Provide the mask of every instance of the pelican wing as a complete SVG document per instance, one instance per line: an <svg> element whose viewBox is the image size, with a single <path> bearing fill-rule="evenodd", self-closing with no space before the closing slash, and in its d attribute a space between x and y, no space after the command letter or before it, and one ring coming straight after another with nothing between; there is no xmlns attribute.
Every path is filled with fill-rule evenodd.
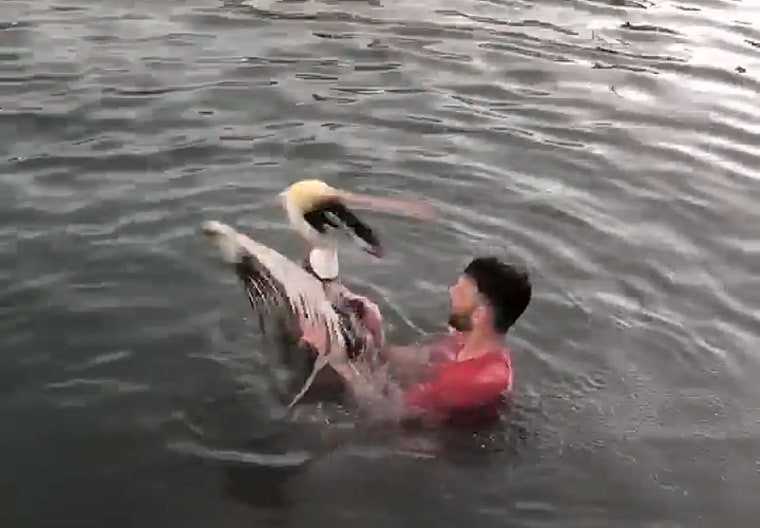
<svg viewBox="0 0 760 528"><path fill-rule="evenodd" d="M305 393L311 385L317 373L327 364L343 364L347 361L343 322L327 297L321 283L304 269L273 249L255 241L226 224L214 221L204 222L203 229L204 233L213 238L224 260L234 266L236 273L243 283L250 303L254 310L261 314L277 305L285 307L295 319L307 318L323 325L327 329L328 339L327 353L319 356L315 362L312 372L299 393L292 401L290 406L296 403Z"/></svg>

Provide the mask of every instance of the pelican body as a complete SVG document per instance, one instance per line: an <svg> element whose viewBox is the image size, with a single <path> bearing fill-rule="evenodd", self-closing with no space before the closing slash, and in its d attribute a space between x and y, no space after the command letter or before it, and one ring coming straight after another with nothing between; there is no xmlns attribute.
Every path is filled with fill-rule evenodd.
<svg viewBox="0 0 760 528"><path fill-rule="evenodd" d="M320 280L278 252L254 240L226 224L215 221L204 222L202 231L216 243L224 261L231 265L242 284L252 308L261 316L272 311L276 307L282 307L287 317L286 326L296 326L302 318L308 318L326 327L328 336L327 353L316 357L312 371L299 392L291 402L291 407L306 393L319 371L327 364L339 365L347 362L346 337L352 330L334 309Z"/></svg>
<svg viewBox="0 0 760 528"><path fill-rule="evenodd" d="M421 218L431 217L432 213L420 204L354 194L334 188L319 180L302 180L291 185L279 195L291 227L307 242L311 249L303 266L297 264L273 249L256 241L226 224L216 221L203 222L203 233L215 243L224 261L231 265L241 281L252 308L259 314L260 324L263 332L263 315L277 307L283 308L288 322L296 327L305 317L325 327L328 337L327 350L315 358L311 372L289 406L298 402L308 390L319 372L328 364L335 366L349 364L372 348L380 347L384 339L379 309L374 303L351 292L337 281L339 270L337 251L341 233L351 238L367 253L379 259L385 253L376 233L352 211L351 206Z"/></svg>

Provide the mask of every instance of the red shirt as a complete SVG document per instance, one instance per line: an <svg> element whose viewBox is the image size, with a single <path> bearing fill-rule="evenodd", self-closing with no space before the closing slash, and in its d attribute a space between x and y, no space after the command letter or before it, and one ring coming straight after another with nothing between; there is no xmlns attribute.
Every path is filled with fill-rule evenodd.
<svg viewBox="0 0 760 528"><path fill-rule="evenodd" d="M458 361L457 357L464 345L464 338L460 333L454 333L444 338L435 345L431 358L436 365L433 376L427 381L407 389L404 394L404 402L406 406L417 411L421 411L424 416L439 421L467 421L494 418L498 416L502 404L512 387L513 379L510 350L506 347L500 347L475 358Z"/></svg>

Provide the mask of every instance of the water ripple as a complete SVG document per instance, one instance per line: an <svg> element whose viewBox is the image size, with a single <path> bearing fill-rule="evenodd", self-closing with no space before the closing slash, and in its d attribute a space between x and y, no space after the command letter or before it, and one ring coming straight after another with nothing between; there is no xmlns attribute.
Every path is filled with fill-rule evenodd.
<svg viewBox="0 0 760 528"><path fill-rule="evenodd" d="M662 512L662 524L726 518L709 505L709 477L691 463L669 463L664 438L695 458L705 455L696 437L757 436L760 358L754 350L760 302L756 264L760 251L757 234L760 35L752 2L613 0L511 2L463 0L378 2L191 0L80 3L6 1L0 11L0 194L1 326L7 350L2 365L3 410L26 416L5 452L16 452L54 413L136 429L164 452L167 417L214 391L229 394L233 379L243 394L266 397L265 353L251 335L244 300L196 232L200 221L217 216L296 257L300 251L272 197L297 177L318 177L351 189L429 197L442 214L432 225L367 215L389 249L389 258L369 264L365 255L347 249L343 260L346 278L383 304L393 340L440 330L447 307L445 288L472 254L497 253L528 265L535 278L534 301L509 338L515 354L519 398L541 434L540 465L508 471L457 466L456 480L516 497L514 511L471 490L458 505L485 522L501 522L504 515L565 526L568 512L612 526L623 516L638 525L641 511ZM737 482L724 481L725 499L739 511L750 481L736 471ZM591 454L615 486L588 481L588 460L573 450ZM647 503L598 506L609 487ZM192 501L180 490L183 512L214 498ZM15 486L30 505L40 502L26 486ZM31 463L8 474L37 476ZM752 466L738 455L726 455L733 465ZM449 511L432 501L423 511ZM404 480L384 466L390 483ZM216 455L238 455L246 450L220 450Z"/></svg>

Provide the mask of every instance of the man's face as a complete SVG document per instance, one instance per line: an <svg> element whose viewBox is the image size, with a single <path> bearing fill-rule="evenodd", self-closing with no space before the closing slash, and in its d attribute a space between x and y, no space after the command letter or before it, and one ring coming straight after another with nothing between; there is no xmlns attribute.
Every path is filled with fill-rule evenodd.
<svg viewBox="0 0 760 528"><path fill-rule="evenodd" d="M478 306L479 302L478 290L474 281L466 275L460 275L455 283L449 287L450 302L449 325L456 330L461 331L468 331L472 330L473 324L473 316Z"/></svg>

